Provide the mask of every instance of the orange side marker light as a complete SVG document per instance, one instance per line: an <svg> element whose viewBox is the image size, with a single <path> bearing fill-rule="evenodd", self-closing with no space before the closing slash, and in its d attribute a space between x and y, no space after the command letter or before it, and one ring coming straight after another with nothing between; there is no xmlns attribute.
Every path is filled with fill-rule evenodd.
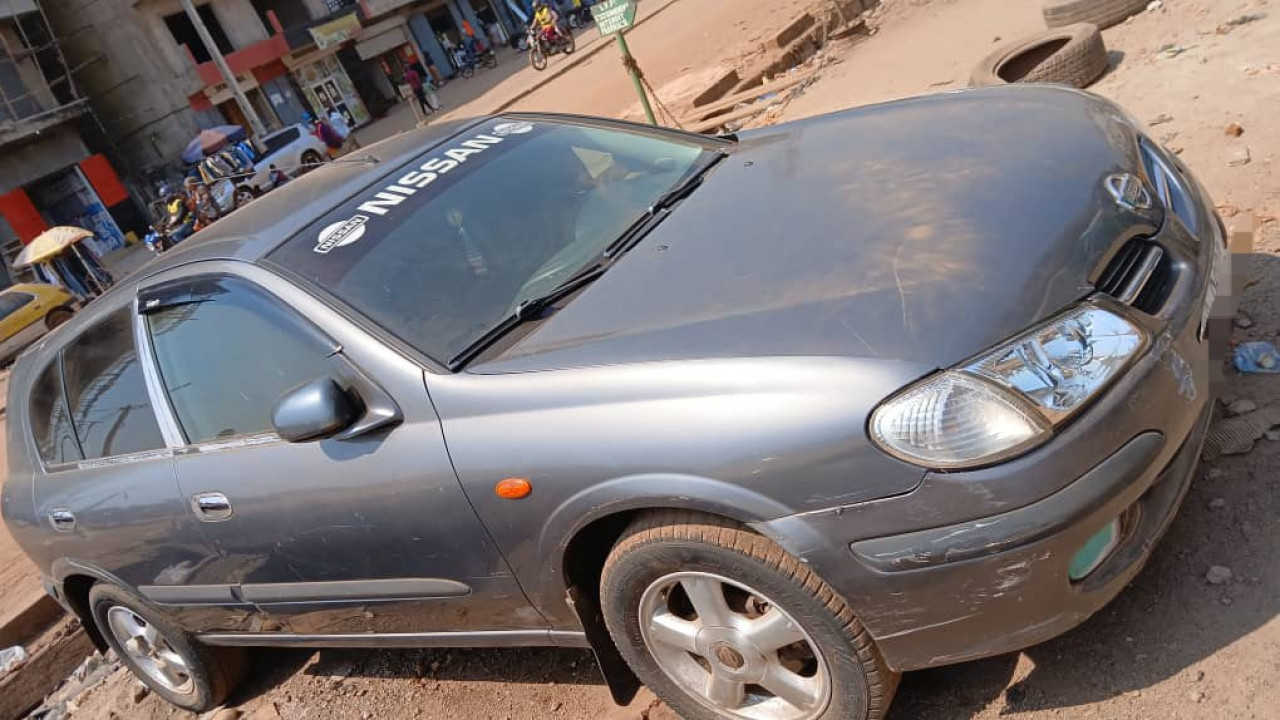
<svg viewBox="0 0 1280 720"><path fill-rule="evenodd" d="M498 482L495 486L494 491L497 496L504 499L520 499L528 496L532 491L532 486L528 479L524 478L508 478Z"/></svg>

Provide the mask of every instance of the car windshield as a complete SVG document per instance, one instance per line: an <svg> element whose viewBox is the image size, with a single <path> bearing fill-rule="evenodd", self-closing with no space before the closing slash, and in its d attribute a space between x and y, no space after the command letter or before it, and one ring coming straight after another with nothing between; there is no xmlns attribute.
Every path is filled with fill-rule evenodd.
<svg viewBox="0 0 1280 720"><path fill-rule="evenodd" d="M499 119L481 125L433 149L279 247L270 260L335 295L429 357L445 363L515 311L521 302L549 292L599 257L604 249L699 165L702 154L715 152L711 143L669 134L560 122Z"/></svg>

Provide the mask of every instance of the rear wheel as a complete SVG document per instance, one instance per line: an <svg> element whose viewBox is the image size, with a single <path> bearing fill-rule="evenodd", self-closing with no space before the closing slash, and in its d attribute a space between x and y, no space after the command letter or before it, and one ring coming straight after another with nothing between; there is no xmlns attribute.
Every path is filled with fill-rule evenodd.
<svg viewBox="0 0 1280 720"><path fill-rule="evenodd" d="M483 64L485 68L490 69L496 68L498 64L498 60L495 53L490 52L485 55L483 59Z"/></svg>
<svg viewBox="0 0 1280 720"><path fill-rule="evenodd" d="M45 316L45 323L47 328L51 330L66 322L74 315L70 309L63 307L51 309Z"/></svg>
<svg viewBox="0 0 1280 720"><path fill-rule="evenodd" d="M158 612L127 592L109 585L99 584L90 589L89 600L94 620L106 641L135 676L160 696L176 706L195 712L208 710L222 703L244 674L244 653L238 649L208 647L201 644Z"/></svg>
<svg viewBox="0 0 1280 720"><path fill-rule="evenodd" d="M896 686L897 675L890 671L851 610L820 578L769 540L723 519L693 513L665 512L644 516L632 524L612 550L602 574L600 598L604 619L618 648L642 682L681 716L690 720L870 720L883 717Z"/></svg>
<svg viewBox="0 0 1280 720"><path fill-rule="evenodd" d="M302 165L300 169L300 173L306 173L322 164L324 161L323 157L316 150L305 150L301 156L301 161Z"/></svg>

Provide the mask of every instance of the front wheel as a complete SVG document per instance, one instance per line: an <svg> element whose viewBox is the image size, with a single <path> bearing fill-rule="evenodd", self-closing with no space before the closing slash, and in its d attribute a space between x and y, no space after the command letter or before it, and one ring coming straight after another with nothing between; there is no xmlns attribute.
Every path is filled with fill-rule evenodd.
<svg viewBox="0 0 1280 720"><path fill-rule="evenodd" d="M221 704L244 674L244 655L239 649L210 647L200 644L193 636L179 628L160 613L125 591L109 585L97 584L91 589L89 597L93 618L106 641L135 676L160 696L174 705L195 712L203 712Z"/></svg>
<svg viewBox="0 0 1280 720"><path fill-rule="evenodd" d="M45 322L47 329L52 330L69 320L73 315L73 311L65 307L60 307L52 309L48 312L45 318Z"/></svg>
<svg viewBox="0 0 1280 720"><path fill-rule="evenodd" d="M529 54L529 60L533 69L537 71L543 71L547 66L547 58L539 43L530 47Z"/></svg>
<svg viewBox="0 0 1280 720"><path fill-rule="evenodd" d="M242 186L237 188L234 194L234 207L237 209L245 206L254 200L256 196L252 190L246 186Z"/></svg>
<svg viewBox="0 0 1280 720"><path fill-rule="evenodd" d="M487 53L483 59L483 64L485 68L490 69L496 68L498 64L498 60L496 54L492 53Z"/></svg>
<svg viewBox="0 0 1280 720"><path fill-rule="evenodd" d="M570 55L576 50L576 37L571 33L566 33L567 37L563 46L563 54Z"/></svg>
<svg viewBox="0 0 1280 720"><path fill-rule="evenodd" d="M820 578L769 540L719 517L662 511L637 518L614 547L602 572L600 600L604 618L618 649L643 683L682 717L694 720L875 720L885 714L897 682L852 611Z"/></svg>
<svg viewBox="0 0 1280 720"><path fill-rule="evenodd" d="M475 71L474 66L470 64L460 66L459 72L462 78L469 78L473 76Z"/></svg>

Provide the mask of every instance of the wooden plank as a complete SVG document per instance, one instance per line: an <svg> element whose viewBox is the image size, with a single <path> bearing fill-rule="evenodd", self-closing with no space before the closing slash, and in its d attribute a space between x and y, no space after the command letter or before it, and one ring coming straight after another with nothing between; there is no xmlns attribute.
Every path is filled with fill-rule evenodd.
<svg viewBox="0 0 1280 720"><path fill-rule="evenodd" d="M68 618L49 630L27 648L31 656L26 662L0 679L0 720L17 720L39 705L45 697L58 688L83 660L94 652L93 644L76 620Z"/></svg>
<svg viewBox="0 0 1280 720"><path fill-rule="evenodd" d="M733 107L741 102L752 100L769 93L789 88L814 76L822 69L816 68L811 70L758 86L749 90L740 92L699 108L687 118L689 123L700 119L711 113ZM682 123L687 121L682 119Z"/></svg>

